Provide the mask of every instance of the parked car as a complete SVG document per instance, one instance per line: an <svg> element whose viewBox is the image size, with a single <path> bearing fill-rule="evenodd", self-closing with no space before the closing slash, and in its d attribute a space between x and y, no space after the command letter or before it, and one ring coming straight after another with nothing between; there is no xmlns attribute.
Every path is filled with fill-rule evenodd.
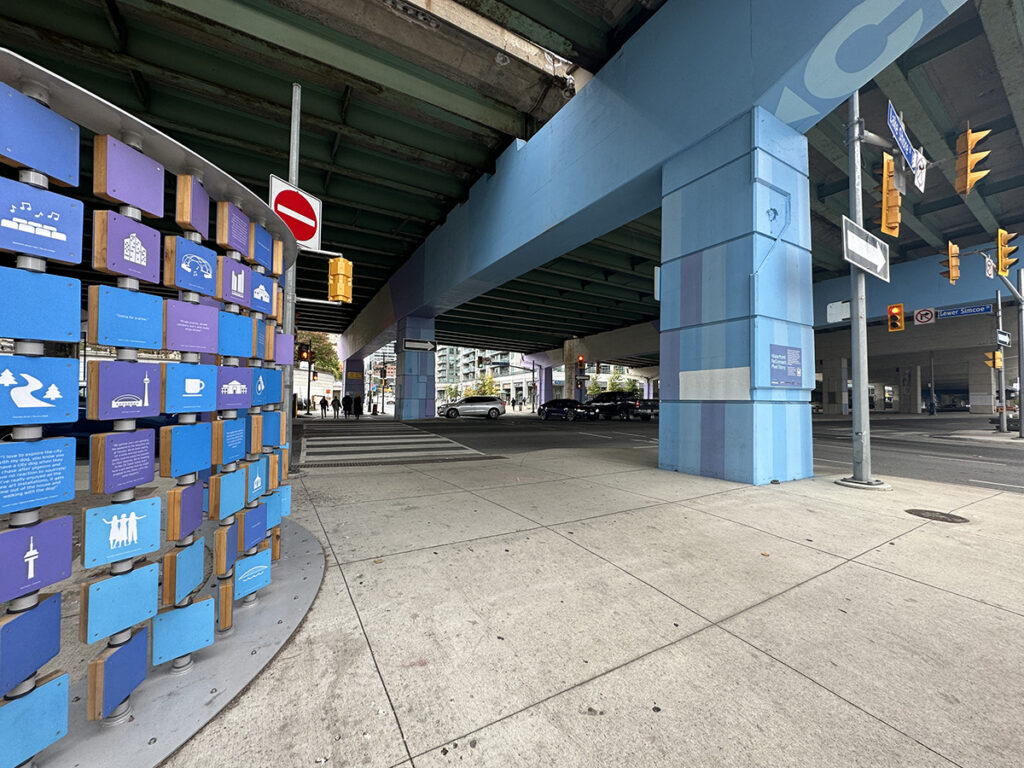
<svg viewBox="0 0 1024 768"><path fill-rule="evenodd" d="M636 398L632 393L623 391L606 391L598 394L592 399L587 401L585 405L589 418L594 419L602 417L609 420L616 416L621 420L628 420L633 417L637 417L644 421L648 421L659 412L659 400Z"/></svg>
<svg viewBox="0 0 1024 768"><path fill-rule="evenodd" d="M584 405L577 400L573 399L553 399L542 404L538 407L537 414L543 420L554 418L573 421L587 417L587 411Z"/></svg>
<svg viewBox="0 0 1024 768"><path fill-rule="evenodd" d="M437 407L437 415L449 418L455 418L461 416L480 416L492 419L496 419L505 412L505 406L501 399L495 396L470 396L449 404Z"/></svg>

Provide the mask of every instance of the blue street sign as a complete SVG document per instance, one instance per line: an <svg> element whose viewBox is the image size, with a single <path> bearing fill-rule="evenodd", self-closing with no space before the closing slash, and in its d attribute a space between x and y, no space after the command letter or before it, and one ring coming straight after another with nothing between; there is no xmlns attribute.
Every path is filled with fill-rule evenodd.
<svg viewBox="0 0 1024 768"><path fill-rule="evenodd" d="M904 126L891 101L888 104L887 122L899 148L909 168L914 168L914 162L915 150L907 134Z"/></svg>
<svg viewBox="0 0 1024 768"><path fill-rule="evenodd" d="M938 319L987 314L992 314L993 304L986 304L976 305L946 309L938 309L936 315Z"/></svg>
<svg viewBox="0 0 1024 768"><path fill-rule="evenodd" d="M40 358L16 356L0 357L0 425L74 422L78 417L78 390L79 367L77 359L59 358Z"/></svg>

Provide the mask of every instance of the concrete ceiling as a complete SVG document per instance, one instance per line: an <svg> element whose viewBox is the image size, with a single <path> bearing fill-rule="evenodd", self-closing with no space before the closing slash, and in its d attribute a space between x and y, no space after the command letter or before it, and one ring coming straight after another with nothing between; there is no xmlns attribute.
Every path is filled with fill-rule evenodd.
<svg viewBox="0 0 1024 768"><path fill-rule="evenodd" d="M492 171L497 157L515 138L529 139L660 5L661 0L169 0L50 0L46 3L5 3L0 9L5 45L99 94L187 144L265 196L268 173L286 176L291 82L304 85L300 185L325 199L324 248L343 252L356 264L353 305L299 302L298 327L340 333L481 176ZM1020 0L969 2L862 91L862 104L868 128L884 135L887 98L901 108L912 136L939 165L929 171L927 193L906 198L896 260L934 256L950 237L964 245L991 240L995 227L1024 225L1024 144L1024 52ZM438 340L472 346L530 351L560 346L562 340L655 319L652 272L660 257L660 211L645 216L438 317ZM815 280L842 274L838 222L848 206L842 108L810 131L812 226ZM969 120L975 128L991 128L989 174L965 202L952 188L954 138ZM308 254L300 262L298 293L302 299L326 299L326 262ZM82 190L91 188L91 137L84 137ZM869 173L881 164L877 151L867 150L864 164ZM864 205L870 219L875 198L868 190ZM83 193L87 208L108 207Z"/></svg>

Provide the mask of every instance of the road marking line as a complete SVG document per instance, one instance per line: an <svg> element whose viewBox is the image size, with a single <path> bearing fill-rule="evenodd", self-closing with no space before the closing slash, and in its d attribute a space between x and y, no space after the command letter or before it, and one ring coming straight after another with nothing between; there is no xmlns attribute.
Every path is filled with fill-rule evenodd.
<svg viewBox="0 0 1024 768"><path fill-rule="evenodd" d="M971 459L933 454L916 453L907 455L933 458L944 459L960 462L966 462L984 464L990 466L1008 466L1004 463L994 462L985 460Z"/></svg>
<svg viewBox="0 0 1024 768"><path fill-rule="evenodd" d="M842 465L846 465L851 462L845 461L840 461L832 460L816 457L813 462L823 462Z"/></svg>
<svg viewBox="0 0 1024 768"><path fill-rule="evenodd" d="M582 431L577 434L593 436L604 439L612 439L611 436L602 435L593 433L584 432Z"/></svg>
<svg viewBox="0 0 1024 768"><path fill-rule="evenodd" d="M1024 486L986 481L981 480L969 479L969 483L970 482L996 486L1012 488L1024 489Z"/></svg>

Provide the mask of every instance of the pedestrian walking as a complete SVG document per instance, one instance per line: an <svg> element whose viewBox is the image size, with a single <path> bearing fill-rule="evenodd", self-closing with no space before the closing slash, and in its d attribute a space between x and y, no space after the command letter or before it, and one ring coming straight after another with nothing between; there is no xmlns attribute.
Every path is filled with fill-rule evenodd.
<svg viewBox="0 0 1024 768"><path fill-rule="evenodd" d="M353 403L353 399L350 395L346 394L341 400L345 419L347 419L352 413Z"/></svg>
<svg viewBox="0 0 1024 768"><path fill-rule="evenodd" d="M361 396L357 394L354 398L353 403L353 409L356 420L358 420L363 413L363 409L362 400Z"/></svg>
<svg viewBox="0 0 1024 768"><path fill-rule="evenodd" d="M514 410L516 405L516 399L514 396L511 400L510 405L512 410Z"/></svg>
<svg viewBox="0 0 1024 768"><path fill-rule="evenodd" d="M322 396L320 403L319 403L322 416L325 419L327 415L328 402L325 396Z"/></svg>
<svg viewBox="0 0 1024 768"><path fill-rule="evenodd" d="M332 399L331 404L334 415L334 419L338 420L341 407L341 402L336 394Z"/></svg>

